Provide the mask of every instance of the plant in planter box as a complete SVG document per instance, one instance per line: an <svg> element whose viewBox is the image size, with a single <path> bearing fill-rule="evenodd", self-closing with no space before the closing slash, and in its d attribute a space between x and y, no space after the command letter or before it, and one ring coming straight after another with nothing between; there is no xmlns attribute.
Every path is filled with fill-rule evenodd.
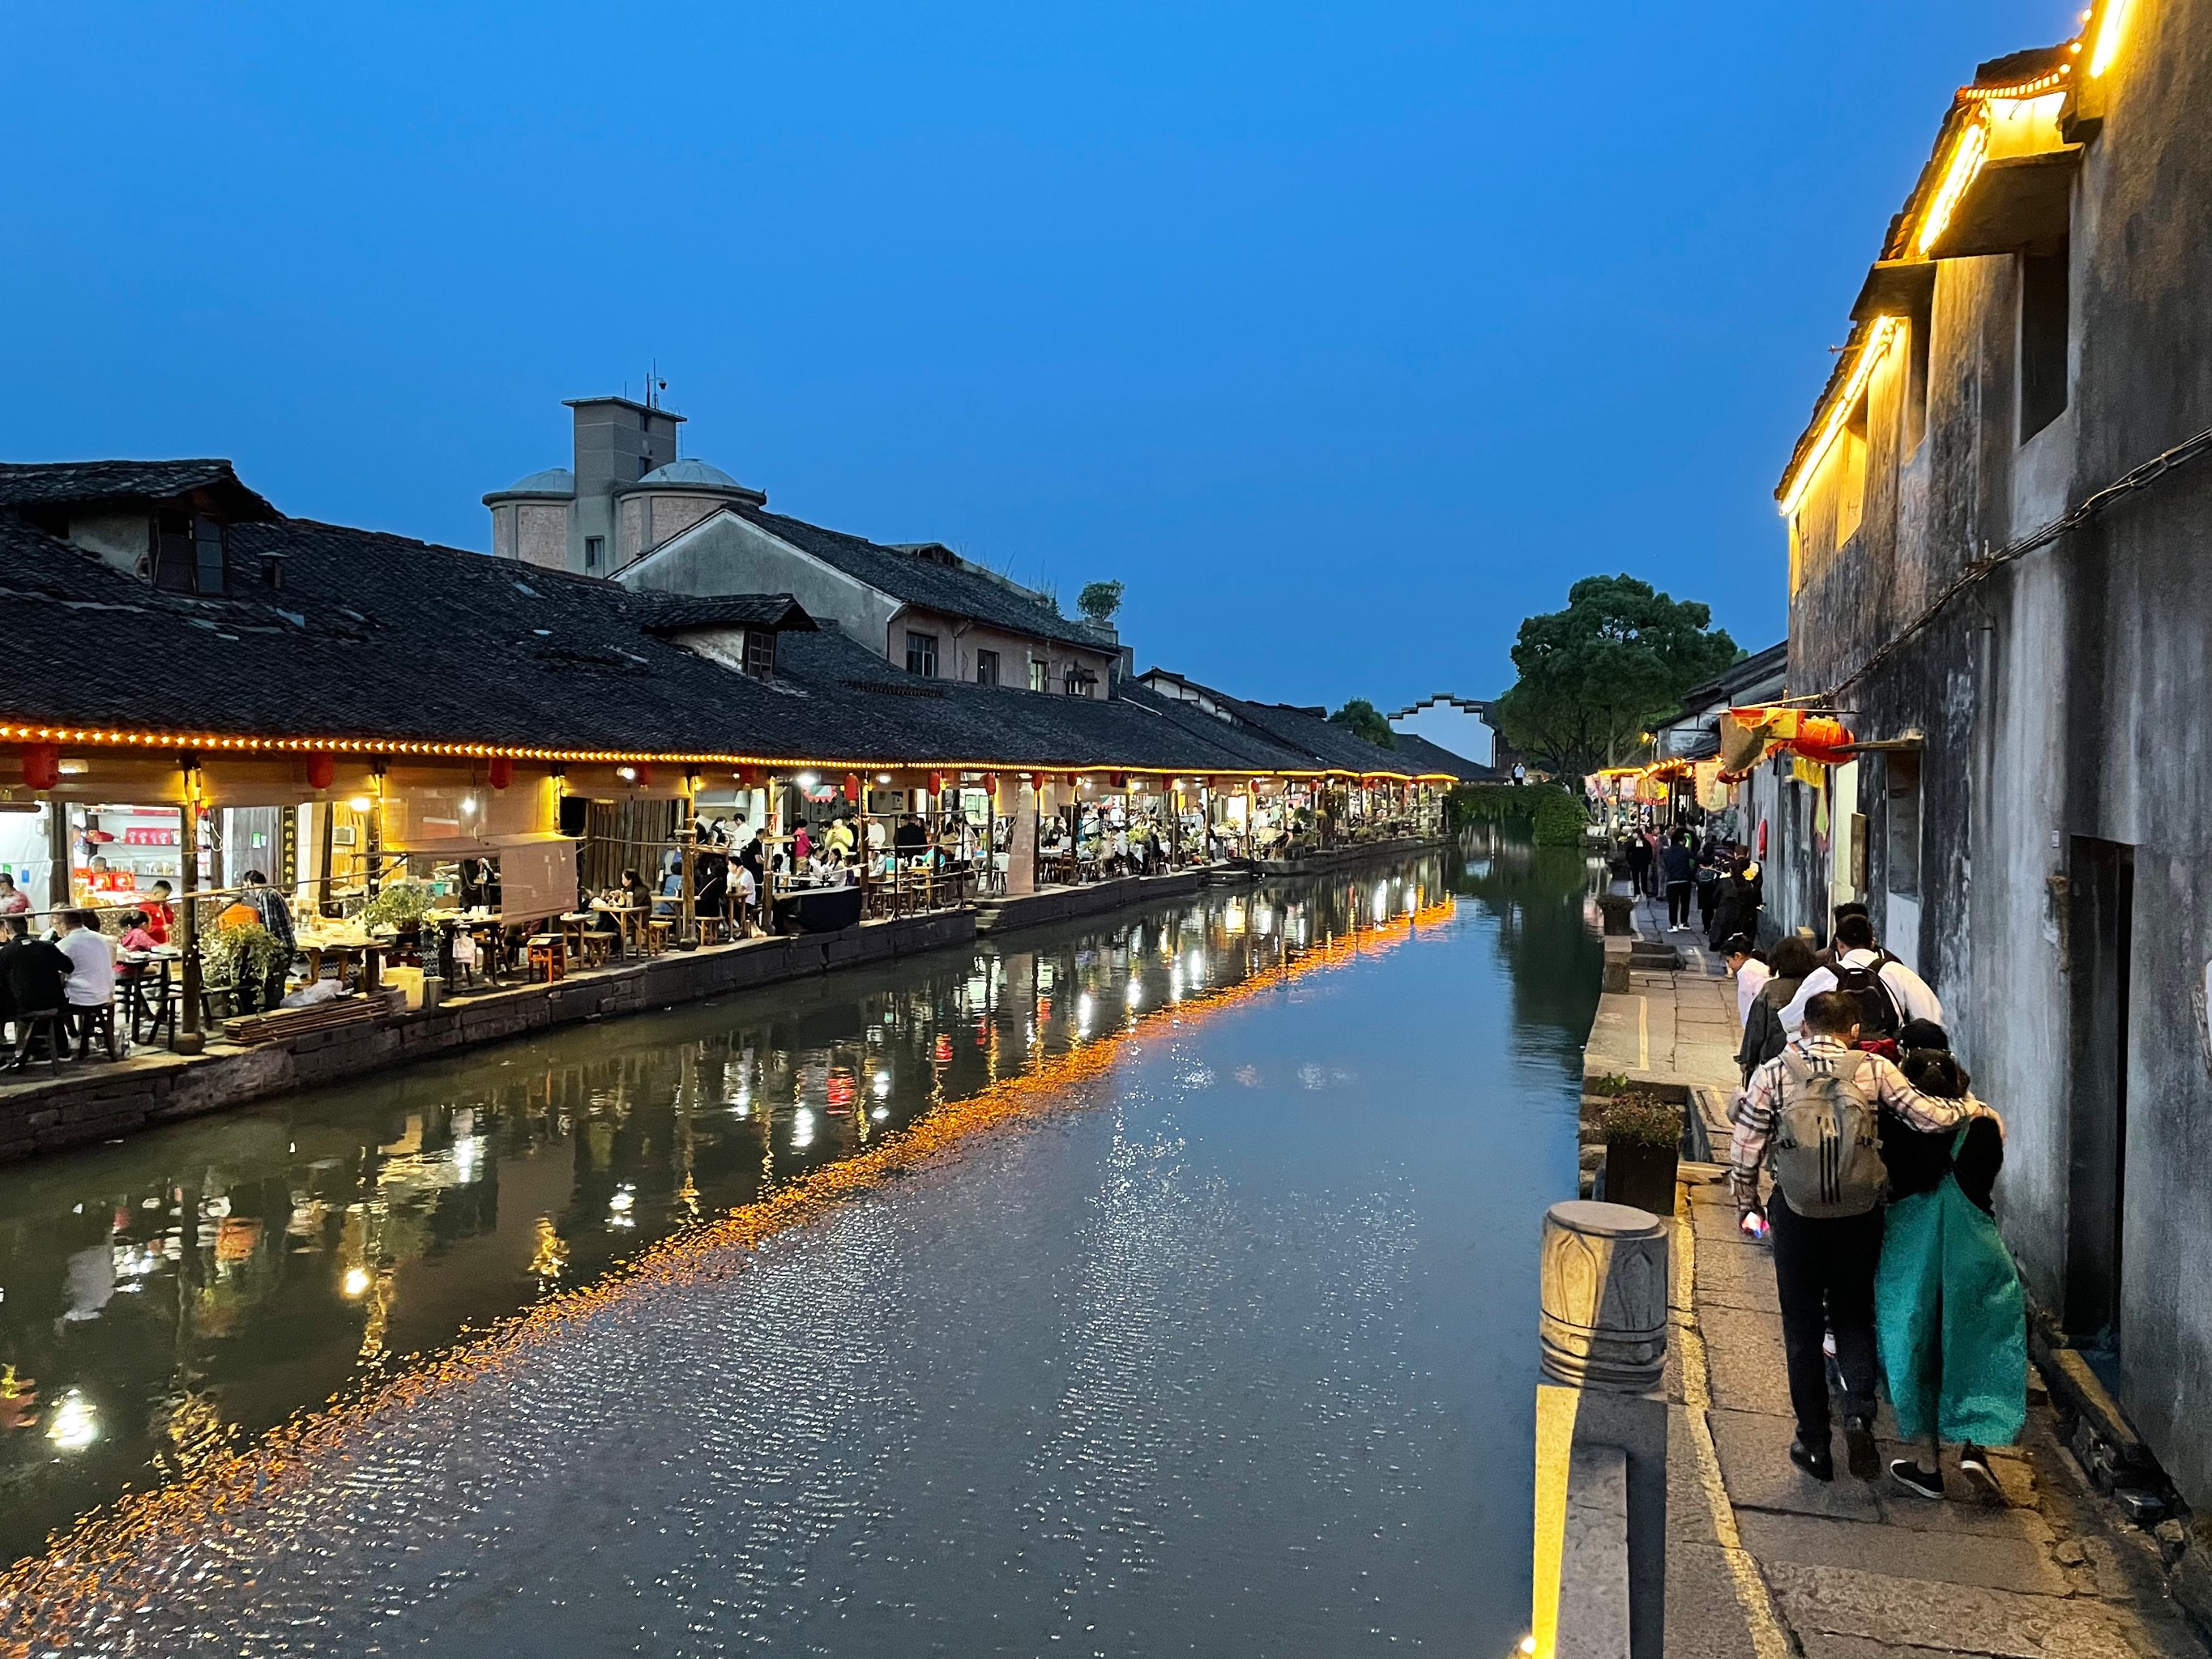
<svg viewBox="0 0 2212 1659"><path fill-rule="evenodd" d="M1628 1085L1619 1088L1598 1111L1596 1126L1606 1146L1605 1195L1607 1201L1644 1209L1664 1218L1674 1214L1679 1152L1683 1131L1683 1107L1648 1090Z"/></svg>
<svg viewBox="0 0 2212 1659"><path fill-rule="evenodd" d="M428 884L412 881L393 881L365 902L357 918L364 929L391 928L400 934L416 931L432 904L432 893Z"/></svg>
<svg viewBox="0 0 2212 1659"><path fill-rule="evenodd" d="M202 938L201 955L211 981L230 983L236 1012L244 1014L281 1000L281 979L289 964L289 953L267 929L258 923L241 922L217 927Z"/></svg>

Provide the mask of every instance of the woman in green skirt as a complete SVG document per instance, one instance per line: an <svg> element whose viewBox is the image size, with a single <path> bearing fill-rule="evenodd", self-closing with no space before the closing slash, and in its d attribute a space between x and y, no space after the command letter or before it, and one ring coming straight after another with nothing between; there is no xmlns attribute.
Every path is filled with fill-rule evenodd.
<svg viewBox="0 0 2212 1659"><path fill-rule="evenodd" d="M1983 1447L2015 1441L2025 1422L2027 1357L2023 1296L2016 1272L1992 1217L1992 1191L2004 1148L2001 1122L1980 1116L1948 1133L1925 1135L1894 1121L1883 1123L1883 1149L1892 1185L1875 1288L1878 1346L1894 1413L1904 1438L1929 1445L1929 1465L1899 1458L1888 1464L1893 1480L1921 1497L1942 1498L1942 1443L1961 1443L1961 1474L1996 1486ZM1933 1046L1912 1048L1901 1063L1905 1076L1921 1093L1966 1098L1970 1079L1951 1054Z"/></svg>

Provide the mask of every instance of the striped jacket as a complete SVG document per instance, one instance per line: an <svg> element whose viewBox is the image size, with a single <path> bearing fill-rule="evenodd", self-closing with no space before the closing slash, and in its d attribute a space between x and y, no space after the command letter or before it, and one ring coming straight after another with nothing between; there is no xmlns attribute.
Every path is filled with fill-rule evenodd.
<svg viewBox="0 0 2212 1659"><path fill-rule="evenodd" d="M1735 1127L1731 1139L1731 1185L1740 1210L1757 1206L1759 1174L1777 1118L1787 1076L1784 1055L1757 1067L1731 1115ZM1972 1099L1958 1100L1920 1094L1887 1057L1869 1053L1862 1054L1857 1079L1876 1105L1888 1108L1916 1129L1931 1133L1943 1131L1987 1109ZM1832 1073L1838 1060L1855 1052L1836 1037L1802 1034L1788 1046L1816 1073Z"/></svg>

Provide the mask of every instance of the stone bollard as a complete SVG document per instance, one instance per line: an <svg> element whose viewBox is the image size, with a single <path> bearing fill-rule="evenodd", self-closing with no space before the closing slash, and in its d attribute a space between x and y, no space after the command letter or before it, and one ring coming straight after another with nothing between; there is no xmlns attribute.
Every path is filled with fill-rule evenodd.
<svg viewBox="0 0 2212 1659"><path fill-rule="evenodd" d="M1637 902L1634 893L1609 891L1599 896L1597 902L1602 919L1602 931L1605 936L1626 938L1633 935L1632 916Z"/></svg>
<svg viewBox="0 0 2212 1659"><path fill-rule="evenodd" d="M1644 1211L1616 1204L1577 1200L1553 1204L1545 1217L1540 1257L1540 1363L1547 1376L1572 1386L1641 1394L1659 1386L1664 1362L1668 1319L1669 1237L1659 1218Z"/></svg>
<svg viewBox="0 0 2212 1659"><path fill-rule="evenodd" d="M1627 994L1632 990L1630 975L1633 957L1634 940L1626 938L1607 937L1602 940L1603 955L1601 975L1601 993L1611 994Z"/></svg>
<svg viewBox="0 0 2212 1659"><path fill-rule="evenodd" d="M1661 1389L1668 1326L1670 1238L1668 1224L1646 1212L1621 1205L1571 1200L1553 1205L1545 1218L1540 1257L1540 1360L1544 1376L1537 1398L1533 1649L1540 1659L1661 1659L1663 1641L1668 1407Z"/></svg>

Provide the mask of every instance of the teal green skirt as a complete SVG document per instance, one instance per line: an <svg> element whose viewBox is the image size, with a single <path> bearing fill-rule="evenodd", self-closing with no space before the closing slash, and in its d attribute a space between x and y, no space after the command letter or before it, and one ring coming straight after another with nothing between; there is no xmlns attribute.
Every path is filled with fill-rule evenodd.
<svg viewBox="0 0 2212 1659"><path fill-rule="evenodd" d="M2025 1422L2027 1356L2023 1295L2016 1271L1992 1218L1965 1196L1948 1173L1936 1189L1897 1201L1887 1207L1876 1286L1876 1319L1881 1358L1899 1428L1905 1437L1917 1440L1934 1431L1942 1441L2008 1444L2017 1438Z"/></svg>

